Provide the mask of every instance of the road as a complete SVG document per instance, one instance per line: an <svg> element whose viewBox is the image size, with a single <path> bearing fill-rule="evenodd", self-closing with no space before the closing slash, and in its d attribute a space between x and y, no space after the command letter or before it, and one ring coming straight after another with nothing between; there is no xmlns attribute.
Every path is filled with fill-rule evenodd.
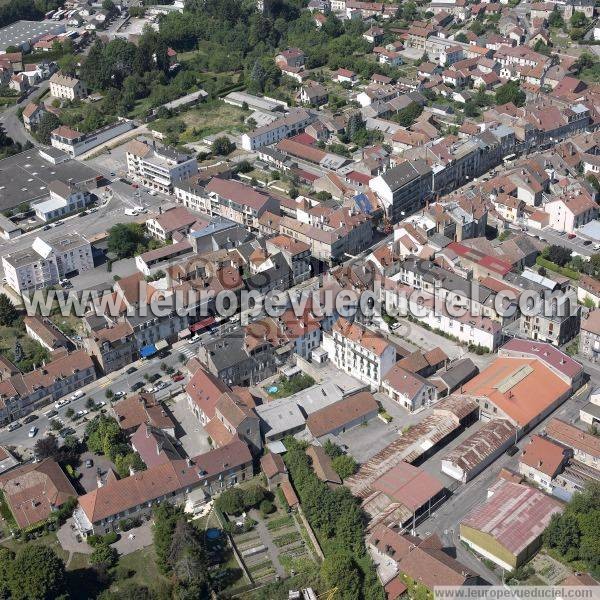
<svg viewBox="0 0 600 600"><path fill-rule="evenodd" d="M581 255L589 257L597 252L593 248L592 244L583 245L583 239L579 237L569 239L566 234L561 235L556 231L550 228L544 228L540 234L535 234L529 231L529 235L539 235L540 239L548 242L551 244L563 246L574 252L576 252Z"/></svg>
<svg viewBox="0 0 600 600"><path fill-rule="evenodd" d="M156 394L159 399L165 399L182 390L187 382L187 377L184 371L183 366L192 356L196 355L199 345L209 340L215 334L207 332L191 344L187 341L180 342L163 358L141 359L122 369L111 373L95 381L81 389L86 395L58 409L58 414L55 418L60 418L65 425L75 429L75 435L81 438L86 425L92 412L83 419L73 420L66 418L65 413L70 409L76 412L85 409L90 399L97 404L102 402L109 403L106 397L106 392L110 389L113 393L122 392L131 393L131 388L136 382L141 382L147 387L154 385L146 383L144 376L150 376L156 373L161 374L161 379L169 383L168 387ZM15 446L21 449L32 449L38 439L50 431L50 420L43 414L54 408L54 402L32 413L38 417L35 421L11 432L5 428L1 433L2 445ZM182 371L186 378L179 382L172 382L171 377L160 371L163 363L167 366ZM40 432L33 438L28 437L29 428L33 426L37 427ZM129 375L127 371L132 367L137 370ZM228 323L222 327L226 331L229 327ZM183 354L184 360L179 360Z"/></svg>
<svg viewBox="0 0 600 600"><path fill-rule="evenodd" d="M0 115L0 121L6 131L7 135L17 142L24 144L28 142L35 143L35 141L29 133L25 129L21 121L17 115L18 110L28 104L33 98L38 96L48 88L49 84L49 80L45 80L39 84L39 86L22 101L4 110Z"/></svg>

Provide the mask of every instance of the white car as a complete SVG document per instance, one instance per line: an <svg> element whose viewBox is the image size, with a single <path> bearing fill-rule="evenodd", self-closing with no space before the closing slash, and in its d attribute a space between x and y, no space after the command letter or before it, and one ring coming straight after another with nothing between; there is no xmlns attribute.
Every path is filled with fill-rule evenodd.
<svg viewBox="0 0 600 600"><path fill-rule="evenodd" d="M76 416L78 417L82 417L88 414L90 412L86 409L82 409L82 410L77 411Z"/></svg>
<svg viewBox="0 0 600 600"><path fill-rule="evenodd" d="M58 409L70 403L71 400L66 398L55 403L55 408Z"/></svg>
<svg viewBox="0 0 600 600"><path fill-rule="evenodd" d="M114 394L114 398L120 398L125 396L126 394L126 392L122 390L120 391L119 391Z"/></svg>
<svg viewBox="0 0 600 600"><path fill-rule="evenodd" d="M188 340L188 344L192 344L200 340L200 335L196 334Z"/></svg>
<svg viewBox="0 0 600 600"><path fill-rule="evenodd" d="M28 433L28 437L31 438L35 437L36 436L38 432L38 428L34 426L32 426L29 431Z"/></svg>
<svg viewBox="0 0 600 600"><path fill-rule="evenodd" d="M71 396L70 400L73 401L83 397L84 395L85 397L85 392L81 390L78 390Z"/></svg>

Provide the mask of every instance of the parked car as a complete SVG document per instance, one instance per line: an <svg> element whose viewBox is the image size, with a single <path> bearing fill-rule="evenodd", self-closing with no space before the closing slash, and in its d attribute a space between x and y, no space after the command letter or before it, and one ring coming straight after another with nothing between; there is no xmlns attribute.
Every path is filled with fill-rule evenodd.
<svg viewBox="0 0 600 600"><path fill-rule="evenodd" d="M7 426L7 430L10 432L11 432L21 427L22 425L19 421L15 421L13 422L12 422Z"/></svg>
<svg viewBox="0 0 600 600"><path fill-rule="evenodd" d="M84 416L88 414L90 410L84 409L81 410L77 411L76 416L79 418Z"/></svg>
<svg viewBox="0 0 600 600"><path fill-rule="evenodd" d="M179 373L172 376L172 380L175 382L177 382L181 381L185 378L183 374Z"/></svg>
<svg viewBox="0 0 600 600"><path fill-rule="evenodd" d="M159 373L155 373L150 376L148 381L152 383L160 379L161 375Z"/></svg>
<svg viewBox="0 0 600 600"><path fill-rule="evenodd" d="M86 459L85 464L86 468L90 468L93 467L93 463L94 464L92 459Z"/></svg>
<svg viewBox="0 0 600 600"><path fill-rule="evenodd" d="M59 433L60 437L64 439L70 435L74 435L75 431L72 427L66 427L59 431Z"/></svg>
<svg viewBox="0 0 600 600"><path fill-rule="evenodd" d="M126 392L122 390L120 391L119 391L114 394L114 398L116 399L121 398L125 396L126 396Z"/></svg>
<svg viewBox="0 0 600 600"><path fill-rule="evenodd" d="M131 367L126 370L127 375L128 374L132 374L137 371L137 368L135 367Z"/></svg>
<svg viewBox="0 0 600 600"><path fill-rule="evenodd" d="M513 445L507 450L507 454L510 456L513 456L519 452L519 448L515 445Z"/></svg>
<svg viewBox="0 0 600 600"><path fill-rule="evenodd" d="M567 239L574 239L576 236L577 235L573 233L569 233L567 237L569 238Z"/></svg>
<svg viewBox="0 0 600 600"><path fill-rule="evenodd" d="M71 400L67 398L60 400L59 401L55 403L55 408L58 409L70 403Z"/></svg>
<svg viewBox="0 0 600 600"><path fill-rule="evenodd" d="M24 424L28 424L38 419L38 416L34 414L30 414L23 419L23 422Z"/></svg>
<svg viewBox="0 0 600 600"><path fill-rule="evenodd" d="M58 413L55 409L51 409L51 410L45 412L44 415L46 418L50 419L58 414Z"/></svg>
<svg viewBox="0 0 600 600"><path fill-rule="evenodd" d="M38 432L38 428L34 426L32 426L29 431L28 433L28 437L31 438L35 437L36 436Z"/></svg>
<svg viewBox="0 0 600 600"><path fill-rule="evenodd" d="M142 381L138 381L131 386L131 391L135 392L136 391L142 388L143 388L144 384Z"/></svg>

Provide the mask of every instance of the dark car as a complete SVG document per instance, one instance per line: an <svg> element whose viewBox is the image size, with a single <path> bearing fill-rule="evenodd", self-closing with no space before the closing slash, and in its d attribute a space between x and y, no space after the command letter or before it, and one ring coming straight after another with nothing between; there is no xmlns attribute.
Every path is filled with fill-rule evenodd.
<svg viewBox="0 0 600 600"><path fill-rule="evenodd" d="M586 246L590 245L593 242L590 240L585 240L584 242L583 240L583 245Z"/></svg>
<svg viewBox="0 0 600 600"><path fill-rule="evenodd" d="M157 381L162 376L158 373L155 373L149 377L149 382L152 382L150 383Z"/></svg>
<svg viewBox="0 0 600 600"><path fill-rule="evenodd" d="M519 448L517 446L513 445L507 450L507 454L510 456L513 456L519 452Z"/></svg>
<svg viewBox="0 0 600 600"><path fill-rule="evenodd" d="M70 435L74 435L75 431L72 427L66 427L59 431L59 433L60 437L64 439Z"/></svg>
<svg viewBox="0 0 600 600"><path fill-rule="evenodd" d="M126 372L127 374L131 374L137 371L137 368L133 367L130 367Z"/></svg>
<svg viewBox="0 0 600 600"><path fill-rule="evenodd" d="M30 423L38 419L38 416L33 414L27 416L23 419L23 423L26 424Z"/></svg>
<svg viewBox="0 0 600 600"><path fill-rule="evenodd" d="M135 392L136 391L140 389L144 386L144 383L140 381L138 381L131 386L131 391Z"/></svg>

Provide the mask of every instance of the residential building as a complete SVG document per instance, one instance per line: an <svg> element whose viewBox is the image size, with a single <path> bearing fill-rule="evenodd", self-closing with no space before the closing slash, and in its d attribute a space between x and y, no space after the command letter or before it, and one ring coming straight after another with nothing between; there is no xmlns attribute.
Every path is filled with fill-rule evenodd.
<svg viewBox="0 0 600 600"><path fill-rule="evenodd" d="M84 338L84 346L89 354L93 357L100 371L106 374L120 369L130 364L136 360L138 355L133 329L128 322L111 323L111 322L95 330L90 331L89 335Z"/></svg>
<svg viewBox="0 0 600 600"><path fill-rule="evenodd" d="M304 242L285 235L277 235L266 240L266 248L269 253L281 252L293 273L294 285L302 282L311 277L311 268L310 261L311 253L310 246Z"/></svg>
<svg viewBox="0 0 600 600"><path fill-rule="evenodd" d="M183 207L174 207L164 211L159 207L159 214L151 218L146 221L146 229L151 236L163 242L173 240L174 233L181 237L186 236L193 229L200 229L208 224L209 222L192 213Z"/></svg>
<svg viewBox="0 0 600 600"><path fill-rule="evenodd" d="M546 426L544 432L548 438L568 448L572 449L573 453L573 458L577 461L600 472L600 438L584 431L577 427L558 418L553 418Z"/></svg>
<svg viewBox="0 0 600 600"><path fill-rule="evenodd" d="M87 89L84 82L76 78L66 75L59 71L52 75L49 82L50 86L50 93L53 98L62 99L73 101L77 99L81 99L87 97Z"/></svg>
<svg viewBox="0 0 600 600"><path fill-rule="evenodd" d="M432 184L433 180L431 168L422 160L417 160L413 162L407 161L370 180L368 185L378 196L382 202L387 216L395 224L410 214L421 208L432 193Z"/></svg>
<svg viewBox="0 0 600 600"><path fill-rule="evenodd" d="M565 448L545 438L538 435L533 435L528 445L524 448L519 460L519 472L525 477L547 492L552 493L554 479L568 461L570 454Z"/></svg>
<svg viewBox="0 0 600 600"><path fill-rule="evenodd" d="M158 145L154 142L150 143L137 140L133 140L126 145L126 154L128 175L146 187L166 193L172 192L174 183L189 178L198 172L198 166L196 158L190 155L182 153L170 147Z"/></svg>
<svg viewBox="0 0 600 600"><path fill-rule="evenodd" d="M411 412L430 406L436 401L436 387L420 375L411 372L400 367L401 360L387 372L381 384L382 391L395 401Z"/></svg>
<svg viewBox="0 0 600 600"><path fill-rule="evenodd" d="M185 509L193 513L198 501L203 504L211 497L236 484L252 477L252 457L246 444L237 438L229 444L190 459L170 460L153 466L142 472L120 479L113 476L102 486L78 498L79 505L73 515L74 523L79 533L85 537L92 534L105 534L119 528L121 520L149 517L154 506L166 501L178 505L184 505Z"/></svg>
<svg viewBox="0 0 600 600"><path fill-rule="evenodd" d="M327 103L328 99L328 93L325 87L318 83L307 79L302 85L298 93L298 98L301 103L305 105L320 106Z"/></svg>
<svg viewBox="0 0 600 600"><path fill-rule="evenodd" d="M274 491L278 485L284 481L288 481L288 475L287 468L280 454L277 454L273 452L268 452L261 457L260 462L261 470L265 476L267 481L267 486L269 490Z"/></svg>
<svg viewBox="0 0 600 600"><path fill-rule="evenodd" d="M70 499L77 498L77 493L58 463L53 458L46 458L39 462L30 463L19 466L0 476L0 489L3 493L3 497L19 528L25 530L46 520Z"/></svg>
<svg viewBox="0 0 600 600"><path fill-rule="evenodd" d="M580 420L585 423L591 426L596 426L600 425L600 390L595 389L590 396L589 402L580 409Z"/></svg>
<svg viewBox="0 0 600 600"><path fill-rule="evenodd" d="M251 132L242 134L242 148L249 151L257 150L263 146L277 143L285 138L301 133L306 126L316 120L316 116L307 110L301 109L291 109L288 114L277 119L270 123L257 128Z"/></svg>
<svg viewBox="0 0 600 600"><path fill-rule="evenodd" d="M368 329L357 323L351 323L343 318L339 318L334 325L331 332L323 332L323 348L328 354L329 358L337 367L371 386L372 390L378 390L385 376L396 362L396 348L377 332Z"/></svg>
<svg viewBox="0 0 600 600"><path fill-rule="evenodd" d="M205 195L209 200L209 208L211 216L217 215L241 225L247 230L257 232L259 228L259 219L266 212L278 214L280 209L278 200L267 194L254 189L237 181L215 177L205 186Z"/></svg>
<svg viewBox="0 0 600 600"><path fill-rule="evenodd" d="M544 210L548 213L550 218L549 223L552 228L558 231L563 231L567 233L572 233L578 228L583 226L598 217L598 206L592 197L584 190L578 190L573 193L568 193L562 196L550 199L544 206Z"/></svg>
<svg viewBox="0 0 600 600"><path fill-rule="evenodd" d="M140 393L131 395L113 404L111 409L121 429L128 435L132 434L143 424L147 424L151 426L164 431L173 437L175 434L175 423L167 413L164 406L158 401L153 393L147 392Z"/></svg>
<svg viewBox="0 0 600 600"><path fill-rule="evenodd" d="M79 350L69 354L65 354L28 373L17 373L0 381L0 422L4 424L14 421L67 395L94 381L96 377L95 367L92 360L85 351Z"/></svg>
<svg viewBox="0 0 600 600"><path fill-rule="evenodd" d="M29 102L22 112L23 123L26 129L31 132L31 131L35 130L41 119L47 112L43 104L38 103L34 102Z"/></svg>
<svg viewBox="0 0 600 600"><path fill-rule="evenodd" d="M539 490L513 482L500 479L488 490L488 499L481 505L474 508L460 524L460 539L476 552L506 570L512 571L530 560L541 546L542 533L549 523L552 516L562 512L561 505Z"/></svg>
<svg viewBox="0 0 600 600"><path fill-rule="evenodd" d="M581 307L577 305L574 297L565 295L555 302L546 313L545 309L534 315L527 315L521 314L519 320L519 331L522 336L531 339L550 343L557 346L561 346L579 334L581 321Z"/></svg>
<svg viewBox="0 0 600 600"><path fill-rule="evenodd" d="M74 348L73 342L67 338L49 318L33 315L35 316L25 316L23 320L27 335L39 343L44 347L51 352L60 348L62 348L68 351Z"/></svg>
<svg viewBox="0 0 600 600"><path fill-rule="evenodd" d="M77 274L94 268L92 252L90 243L77 233L66 233L46 241L37 236L30 247L2 256L2 264L8 285L21 295L36 289L43 289L56 284L67 275Z"/></svg>
<svg viewBox="0 0 600 600"><path fill-rule="evenodd" d="M579 351L585 358L593 362L597 362L600 357L600 309L594 309L587 313L581 320L580 330Z"/></svg>

